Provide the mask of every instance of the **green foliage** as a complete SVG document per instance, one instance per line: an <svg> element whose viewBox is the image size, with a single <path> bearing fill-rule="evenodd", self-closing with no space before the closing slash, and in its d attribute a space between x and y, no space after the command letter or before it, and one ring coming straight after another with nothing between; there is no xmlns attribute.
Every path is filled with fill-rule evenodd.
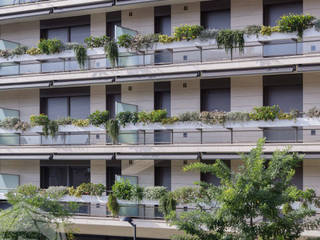
<svg viewBox="0 0 320 240"><path fill-rule="evenodd" d="M144 123L152 123L161 122L165 119L167 118L167 111L165 110L155 110L148 113L146 112L139 112L138 115L138 121Z"/></svg>
<svg viewBox="0 0 320 240"><path fill-rule="evenodd" d="M260 25L251 25L247 26L244 30L244 32L248 35L256 35L258 37L259 34L262 28L262 26Z"/></svg>
<svg viewBox="0 0 320 240"><path fill-rule="evenodd" d="M320 19L318 19L313 22L315 29L315 30L319 32L320 30Z"/></svg>
<svg viewBox="0 0 320 240"><path fill-rule="evenodd" d="M59 199L68 194L69 193L68 188L69 187L61 186L50 186L49 188L45 190L49 197L55 199Z"/></svg>
<svg viewBox="0 0 320 240"><path fill-rule="evenodd" d="M258 121L262 120L266 121L271 120L273 121L279 116L280 112L280 108L278 105L274 105L272 106L267 106L255 107L253 112L249 114L251 120Z"/></svg>
<svg viewBox="0 0 320 240"><path fill-rule="evenodd" d="M112 67L113 67L117 66L118 62L119 52L117 43L115 41L111 40L106 44L104 48L106 55L110 62Z"/></svg>
<svg viewBox="0 0 320 240"><path fill-rule="evenodd" d="M116 118L119 122L120 125L124 127L128 124L131 123L136 124L138 121L138 114L137 112L133 112L125 111L126 112L121 112L117 114Z"/></svg>
<svg viewBox="0 0 320 240"><path fill-rule="evenodd" d="M227 113L226 114L226 121L248 121L250 120L249 113L243 112L229 112Z"/></svg>
<svg viewBox="0 0 320 240"><path fill-rule="evenodd" d="M276 239L291 240L298 239L303 231L307 229L313 229L319 226L320 221L314 218L316 213L313 206L319 206L319 202L313 190L300 190L292 184L292 178L295 173L295 169L301 162L304 157L294 153L290 153L289 149L274 152L270 160L263 159L264 140L260 139L256 147L251 150L249 154L242 156L243 165L235 172L231 171L222 161L216 160L214 164L194 163L185 167L186 172L194 170L215 175L220 179L220 186L204 183L200 183L201 194L190 199L195 206L194 210L182 213L178 216L171 214L167 215L166 219L180 230L184 231L187 236L181 236L180 239L229 239L233 240L240 239L246 240L267 239ZM183 198L188 194L189 190L182 194ZM180 194L175 194L178 199Z"/></svg>
<svg viewBox="0 0 320 240"><path fill-rule="evenodd" d="M30 125L26 122L19 120L21 119L15 118L5 118L4 120L0 121L0 128L11 129L13 129L17 131L25 131L29 129L30 127Z"/></svg>
<svg viewBox="0 0 320 240"><path fill-rule="evenodd" d="M119 180L121 181L116 181L112 188L113 195L118 199L123 200L133 200L134 198L134 192L135 186L131 184L129 180Z"/></svg>
<svg viewBox="0 0 320 240"><path fill-rule="evenodd" d="M162 119L161 123L164 124L172 124L180 120L179 119L178 117L168 117L170 118L166 118Z"/></svg>
<svg viewBox="0 0 320 240"><path fill-rule="evenodd" d="M280 29L281 32L289 32L289 33L293 32L297 32L298 37L301 39L303 36L303 32L313 26L313 22L315 19L315 17L309 15L305 15L289 14L288 16L284 16L279 20L278 25Z"/></svg>
<svg viewBox="0 0 320 240"><path fill-rule="evenodd" d="M188 40L187 41L196 39L204 29L202 26L196 25L186 25L188 24L179 27L176 27L174 31L174 36L177 41L186 40Z"/></svg>
<svg viewBox="0 0 320 240"><path fill-rule="evenodd" d="M131 45L131 43L133 40L133 36L128 34L122 34L124 35L120 35L118 38L118 43L119 47L124 47L122 48L130 49Z"/></svg>
<svg viewBox="0 0 320 240"><path fill-rule="evenodd" d="M120 133L120 128L118 120L114 119L111 119L107 122L106 127L107 131L113 142L113 144L116 144L118 142L118 138Z"/></svg>
<svg viewBox="0 0 320 240"><path fill-rule="evenodd" d="M226 120L226 112L220 111L207 112L203 111L205 112L201 112L200 116L200 120L205 123L210 124L224 124Z"/></svg>
<svg viewBox="0 0 320 240"><path fill-rule="evenodd" d="M280 30L279 26L273 26L275 27L267 26L262 26L260 32L261 35L265 35L269 36L273 33L276 32L280 32Z"/></svg>
<svg viewBox="0 0 320 240"><path fill-rule="evenodd" d="M228 30L220 30L216 38L218 48L224 47L224 48L227 54L230 50L231 54L232 54L234 48L239 48L239 52L241 53L243 52L245 43L244 38L244 32L239 30L232 30L226 29Z"/></svg>
<svg viewBox="0 0 320 240"><path fill-rule="evenodd" d="M179 121L200 121L200 114L197 112L185 112L187 113L183 113L179 115Z"/></svg>
<svg viewBox="0 0 320 240"><path fill-rule="evenodd" d="M20 46L16 48L12 51L12 55L16 56L17 55L21 55L26 54L26 53L28 49L28 47L26 46Z"/></svg>
<svg viewBox="0 0 320 240"><path fill-rule="evenodd" d="M42 52L39 48L33 47L29 49L26 51L26 54L33 55L38 55L42 53Z"/></svg>
<svg viewBox="0 0 320 240"><path fill-rule="evenodd" d="M12 52L8 50L0 50L0 57L7 59L12 56Z"/></svg>
<svg viewBox="0 0 320 240"><path fill-rule="evenodd" d="M60 40L56 39L41 39L39 43L38 44L38 48L40 49L41 53L49 55L49 54L53 54L61 52L63 48L63 44Z"/></svg>
<svg viewBox="0 0 320 240"><path fill-rule="evenodd" d="M194 199L201 198L201 189L198 187L182 187L173 192L173 195L177 202L184 204L194 203Z"/></svg>
<svg viewBox="0 0 320 240"><path fill-rule="evenodd" d="M144 190L144 198L148 200L159 200L162 196L166 195L168 191L166 187L160 186L155 186L153 187L146 187Z"/></svg>
<svg viewBox="0 0 320 240"><path fill-rule="evenodd" d="M80 197L83 195L100 196L106 191L106 187L102 184L86 183L81 183L77 188L73 188L73 187L68 188L69 195L73 196Z"/></svg>
<svg viewBox="0 0 320 240"><path fill-rule="evenodd" d="M73 47L74 52L76 56L77 61L80 67L80 69L84 69L86 64L86 62L88 58L87 53L87 49L82 45L78 44Z"/></svg>
<svg viewBox="0 0 320 240"><path fill-rule="evenodd" d="M119 214L120 207L116 197L115 198L114 194L110 194L108 197L107 207L110 212L111 212L113 217L117 217Z"/></svg>
<svg viewBox="0 0 320 240"><path fill-rule="evenodd" d="M218 35L219 31L215 29L208 29L201 31L201 32L199 36L200 40L204 40L202 41L206 40L211 39L216 39L217 35Z"/></svg>
<svg viewBox="0 0 320 240"><path fill-rule="evenodd" d="M124 34L118 37L118 45L121 47L128 49L132 51L138 52L142 49L147 49L153 46L154 43L159 41L159 36L156 34L149 34L145 35L139 34L132 36L133 35Z"/></svg>
<svg viewBox="0 0 320 240"><path fill-rule="evenodd" d="M88 127L90 124L90 120L88 119L73 119L72 121L72 125L79 127Z"/></svg>
<svg viewBox="0 0 320 240"><path fill-rule="evenodd" d="M319 118L320 116L320 109L316 108L318 107L314 107L310 109L309 109L306 114L307 117L312 118Z"/></svg>
<svg viewBox="0 0 320 240"><path fill-rule="evenodd" d="M95 112L91 114L90 114L88 118L89 118L90 124L94 125L95 126L99 126L104 125L108 122L109 116L109 112L107 111L97 111Z"/></svg>
<svg viewBox="0 0 320 240"><path fill-rule="evenodd" d="M158 38L159 38L159 42L162 43L166 44L167 43L171 43L175 41L175 38L171 36L165 35L159 35Z"/></svg>
<svg viewBox="0 0 320 240"><path fill-rule="evenodd" d="M34 126L42 126L43 135L45 136L49 136L55 137L57 134L59 127L58 122L49 120L48 116L44 114L39 114L41 115L31 115L30 120L31 125Z"/></svg>
<svg viewBox="0 0 320 240"><path fill-rule="evenodd" d="M175 215L176 205L177 207L177 202L174 197L174 194L172 192L168 192L168 193L162 196L159 201L159 210L166 216L168 216L174 213Z"/></svg>
<svg viewBox="0 0 320 240"><path fill-rule="evenodd" d="M30 122L32 126L41 126L46 124L50 121L49 120L48 116L44 114L39 114L41 115L31 115L30 118Z"/></svg>
<svg viewBox="0 0 320 240"><path fill-rule="evenodd" d="M110 40L111 39L107 36L106 35L99 37L95 37L91 36L86 38L84 41L88 49L89 48L98 48L103 47L108 44L108 43Z"/></svg>

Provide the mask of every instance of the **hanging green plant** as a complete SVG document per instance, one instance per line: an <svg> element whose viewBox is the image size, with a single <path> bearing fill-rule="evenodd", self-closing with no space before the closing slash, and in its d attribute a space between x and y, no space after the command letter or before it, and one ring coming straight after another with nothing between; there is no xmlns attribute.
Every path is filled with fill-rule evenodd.
<svg viewBox="0 0 320 240"><path fill-rule="evenodd" d="M174 199L174 194L172 192L168 192L168 193L162 196L159 201L159 210L166 216L170 214L171 213L176 210L177 202L175 198Z"/></svg>
<svg viewBox="0 0 320 240"><path fill-rule="evenodd" d="M59 127L58 123L55 121L49 121L48 126L48 131L50 132L48 132L51 137L56 137L57 133L58 133Z"/></svg>
<svg viewBox="0 0 320 240"><path fill-rule="evenodd" d="M119 123L118 121L114 119L110 119L107 123L106 128L108 132L108 133L111 138L113 142L113 144L116 144L118 142L118 138L120 131Z"/></svg>
<svg viewBox="0 0 320 240"><path fill-rule="evenodd" d="M77 61L80 67L80 69L84 69L86 64L86 62L88 58L87 54L87 50L84 46L79 44L80 45L77 45L73 46L73 49L76 56Z"/></svg>
<svg viewBox="0 0 320 240"><path fill-rule="evenodd" d="M118 65L118 61L119 53L118 46L116 42L112 40L107 43L104 48L106 55L110 62L112 67L114 67Z"/></svg>
<svg viewBox="0 0 320 240"><path fill-rule="evenodd" d="M116 197L112 194L111 193L108 197L108 200L107 205L108 209L111 213L113 217L117 217L119 213L120 207Z"/></svg>
<svg viewBox="0 0 320 240"><path fill-rule="evenodd" d="M225 30L220 30L216 38L218 48L224 47L224 48L227 54L230 50L232 57L233 49L235 48L239 48L239 52L243 54L245 42L244 37L244 31L236 30L232 30L229 29Z"/></svg>

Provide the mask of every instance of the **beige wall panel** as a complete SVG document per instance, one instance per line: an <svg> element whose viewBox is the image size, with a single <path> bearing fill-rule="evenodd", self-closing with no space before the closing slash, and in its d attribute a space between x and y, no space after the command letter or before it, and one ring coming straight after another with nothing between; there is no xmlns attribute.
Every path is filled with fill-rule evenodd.
<svg viewBox="0 0 320 240"><path fill-rule="evenodd" d="M93 36L98 37L102 36L106 34L106 14L104 13L98 13L96 14L92 14L90 20L91 18L91 24L90 29L92 37Z"/></svg>
<svg viewBox="0 0 320 240"><path fill-rule="evenodd" d="M40 21L35 21L33 22L29 22L17 23L2 25L1 28L1 36L0 34L1 39L8 40L20 43L29 47L36 46L38 43L40 39Z"/></svg>
<svg viewBox="0 0 320 240"><path fill-rule="evenodd" d="M320 159L307 159L303 161L303 186L304 190L310 188L315 190L317 195L319 196L320 194Z"/></svg>
<svg viewBox="0 0 320 240"><path fill-rule="evenodd" d="M200 181L200 172L198 171L192 171L184 172L183 169L184 165L184 161L178 160L172 160L171 163L171 190L175 190L175 189L187 186L194 186L194 183ZM193 161L188 160L190 161L187 161L187 165L192 163L197 162L197 160Z"/></svg>
<svg viewBox="0 0 320 240"><path fill-rule="evenodd" d="M303 10L304 14L309 14L314 16L318 18L320 17L320 2L317 0L304 0L303 3Z"/></svg>
<svg viewBox="0 0 320 240"><path fill-rule="evenodd" d="M138 105L138 110L141 111L152 111L154 108L154 91L153 82L144 82L146 83L141 83L123 84L121 90L121 101L124 103Z"/></svg>
<svg viewBox="0 0 320 240"><path fill-rule="evenodd" d="M21 120L25 121L29 121L31 115L40 113L40 102L39 89L26 89L24 90L2 91L0 95L0 107L9 108L11 109L20 110L20 116Z"/></svg>
<svg viewBox="0 0 320 240"><path fill-rule="evenodd" d="M123 28L124 27L129 28L133 30L135 30L141 33L148 34L154 33L154 9L153 7L149 7L147 8L142 8L127 10L122 11L121 18ZM132 14L132 16L129 15Z"/></svg>
<svg viewBox="0 0 320 240"><path fill-rule="evenodd" d="M320 88L320 73L316 72L312 73L304 73L303 76L303 111L306 112L310 109L314 107L320 107L320 96L319 92Z"/></svg>
<svg viewBox="0 0 320 240"><path fill-rule="evenodd" d="M190 3L174 5L171 6L171 24L172 28L171 29L173 34L175 28L185 24L192 25L200 25L200 2L195 2L197 3ZM187 10L184 10L186 6Z"/></svg>
<svg viewBox="0 0 320 240"><path fill-rule="evenodd" d="M31 184L36 186L40 186L40 160L1 160L0 163L0 167L1 173L12 174L19 175L20 177L20 185Z"/></svg>
<svg viewBox="0 0 320 240"><path fill-rule="evenodd" d="M104 85L99 85L97 86L91 86L90 89L90 112L92 113L98 110L101 111L107 110L106 109L106 89Z"/></svg>
<svg viewBox="0 0 320 240"><path fill-rule="evenodd" d="M90 170L91 182L97 184L101 184L106 185L106 161L100 160L91 160L90 163Z"/></svg>
<svg viewBox="0 0 320 240"><path fill-rule="evenodd" d="M154 186L154 161L152 160L136 160L132 161L132 165L129 164L129 160L123 160L121 161L122 167L122 175L134 176L138 176L138 181L139 185L144 187L149 186Z"/></svg>
<svg viewBox="0 0 320 240"><path fill-rule="evenodd" d="M261 0L231 0L231 28L236 29L242 29L249 25L256 24L254 25L259 25L263 24L263 1Z"/></svg>

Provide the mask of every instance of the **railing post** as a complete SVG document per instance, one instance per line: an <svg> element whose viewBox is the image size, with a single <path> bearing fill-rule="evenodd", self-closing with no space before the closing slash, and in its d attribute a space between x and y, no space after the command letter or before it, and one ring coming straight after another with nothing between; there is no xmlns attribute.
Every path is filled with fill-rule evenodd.
<svg viewBox="0 0 320 240"><path fill-rule="evenodd" d="M234 141L233 137L234 139L233 134L233 128L228 128L226 129L230 130L230 142L232 145Z"/></svg>
<svg viewBox="0 0 320 240"><path fill-rule="evenodd" d="M144 145L146 145L146 130L143 130L143 137Z"/></svg>
<svg viewBox="0 0 320 240"><path fill-rule="evenodd" d="M202 128L198 128L196 129L200 131L200 144L203 144L203 129Z"/></svg>
<svg viewBox="0 0 320 240"><path fill-rule="evenodd" d="M298 143L298 127L294 127L295 131L295 143Z"/></svg>
<svg viewBox="0 0 320 240"><path fill-rule="evenodd" d="M174 130L172 128L171 133L171 144L174 144Z"/></svg>

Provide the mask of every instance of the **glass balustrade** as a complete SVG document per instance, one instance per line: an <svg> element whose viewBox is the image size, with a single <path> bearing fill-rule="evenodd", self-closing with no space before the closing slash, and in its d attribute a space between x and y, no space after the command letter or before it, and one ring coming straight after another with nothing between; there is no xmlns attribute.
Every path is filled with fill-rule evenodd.
<svg viewBox="0 0 320 240"><path fill-rule="evenodd" d="M0 193L6 193L17 188L20 184L20 177L19 175L7 174L0 173Z"/></svg>

